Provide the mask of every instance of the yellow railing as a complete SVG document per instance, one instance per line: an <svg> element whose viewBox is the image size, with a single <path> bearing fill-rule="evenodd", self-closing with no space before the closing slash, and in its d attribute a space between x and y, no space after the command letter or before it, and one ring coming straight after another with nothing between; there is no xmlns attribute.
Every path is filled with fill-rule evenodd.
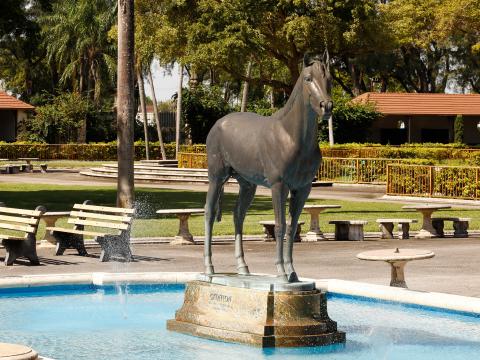
<svg viewBox="0 0 480 360"><path fill-rule="evenodd" d="M207 154L205 153L191 153L179 152L177 157L178 163L178 167L181 168L194 168L205 169L208 167L207 158Z"/></svg>
<svg viewBox="0 0 480 360"><path fill-rule="evenodd" d="M452 198L467 199L480 199L480 186L479 182L480 174L480 167L440 166L408 165L390 164L387 167L387 187L386 191L387 195Z"/></svg>

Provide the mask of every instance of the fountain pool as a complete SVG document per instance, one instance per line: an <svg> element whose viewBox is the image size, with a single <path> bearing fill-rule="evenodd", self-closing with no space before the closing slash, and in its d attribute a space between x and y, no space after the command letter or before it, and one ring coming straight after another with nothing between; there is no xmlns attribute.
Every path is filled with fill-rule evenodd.
<svg viewBox="0 0 480 360"><path fill-rule="evenodd" d="M372 359L474 359L480 352L480 318L474 315L448 312L393 303L384 303L369 299L329 294L329 315L338 322L338 328L347 333L347 344L313 348L287 348L263 349L202 339L166 331L165 324L182 302L184 285L143 285L96 286L92 285L47 286L26 288L0 289L0 342L15 342L30 346L44 356L56 359L183 359L209 360L213 357L220 359L317 359L327 360Z"/></svg>

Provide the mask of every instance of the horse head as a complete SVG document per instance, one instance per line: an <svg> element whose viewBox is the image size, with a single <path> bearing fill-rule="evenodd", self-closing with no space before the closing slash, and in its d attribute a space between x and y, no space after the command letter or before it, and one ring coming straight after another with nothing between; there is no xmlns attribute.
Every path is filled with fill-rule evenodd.
<svg viewBox="0 0 480 360"><path fill-rule="evenodd" d="M333 108L333 102L331 97L332 77L329 68L329 58L328 51L325 51L323 57L317 56L305 55L304 60L304 67L302 72L303 80L303 87L307 94L310 104L316 113L326 118L330 116Z"/></svg>

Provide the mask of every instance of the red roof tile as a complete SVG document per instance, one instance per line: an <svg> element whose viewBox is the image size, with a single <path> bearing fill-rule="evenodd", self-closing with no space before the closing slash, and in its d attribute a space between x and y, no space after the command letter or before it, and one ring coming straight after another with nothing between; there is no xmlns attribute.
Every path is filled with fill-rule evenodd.
<svg viewBox="0 0 480 360"><path fill-rule="evenodd" d="M371 103L375 105L376 110L385 115L466 115L480 115L480 94L441 94L419 93L373 93L365 93L353 99L352 102Z"/></svg>
<svg viewBox="0 0 480 360"><path fill-rule="evenodd" d="M33 110L34 106L31 105L19 100L14 97L7 94L8 93L2 92L0 90L0 109L16 109Z"/></svg>

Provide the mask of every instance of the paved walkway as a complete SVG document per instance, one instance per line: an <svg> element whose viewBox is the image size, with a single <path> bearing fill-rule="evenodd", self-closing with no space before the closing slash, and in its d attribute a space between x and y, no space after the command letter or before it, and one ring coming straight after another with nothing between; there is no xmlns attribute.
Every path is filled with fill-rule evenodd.
<svg viewBox="0 0 480 360"><path fill-rule="evenodd" d="M381 240L358 242L340 242L328 241L312 243L297 243L294 247L294 258L297 271L302 276L314 278L332 278L365 282L375 284L388 285L390 280L390 267L383 263L361 261L355 258L356 253L368 250L399 247L404 248L423 248L433 250L436 255L433 259L410 262L406 268L406 279L409 287L416 290L441 292L455 294L480 297L480 269L478 265L478 257L480 246L480 238L458 239L449 238L445 239L421 240ZM39 249L42 266L28 266L16 264L11 267L0 267L0 278L26 274L76 273L95 272L139 272L162 271L203 271L202 245L176 246L164 244L133 245L133 251L136 261L129 263L110 262L101 264L98 259L99 248L89 248L90 257L77 256L73 250L67 251L67 255L55 257L52 249ZM257 241L247 241L245 245L246 259L252 272L275 273L274 258L276 244ZM232 241L213 245L213 260L217 272L235 272L234 247ZM0 258L4 256L4 250L0 249Z"/></svg>

